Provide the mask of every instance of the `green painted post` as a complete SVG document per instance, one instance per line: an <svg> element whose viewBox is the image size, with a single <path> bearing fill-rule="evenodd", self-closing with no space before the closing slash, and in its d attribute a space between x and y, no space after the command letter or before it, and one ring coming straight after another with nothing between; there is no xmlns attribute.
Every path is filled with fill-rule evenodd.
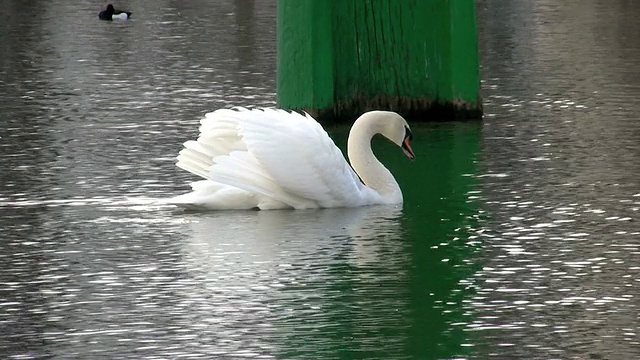
<svg viewBox="0 0 640 360"><path fill-rule="evenodd" d="M278 73L277 83L278 105L283 108L307 111L321 120L350 119L365 111L376 109L390 109L415 120L434 120L481 117L482 109L479 91L480 87L475 5L472 0L278 0Z"/></svg>

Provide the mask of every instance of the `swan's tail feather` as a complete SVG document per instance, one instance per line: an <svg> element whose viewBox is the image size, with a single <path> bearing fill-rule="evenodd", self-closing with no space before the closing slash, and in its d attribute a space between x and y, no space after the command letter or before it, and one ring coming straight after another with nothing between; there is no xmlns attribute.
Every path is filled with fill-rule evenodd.
<svg viewBox="0 0 640 360"><path fill-rule="evenodd" d="M195 175L201 176L206 179L209 179L209 169L213 164L211 155L207 148L202 146L200 143L193 141L188 141L184 144L185 148L179 152L177 159L179 161L175 164L179 167Z"/></svg>
<svg viewBox="0 0 640 360"><path fill-rule="evenodd" d="M176 166L180 168L209 180L211 167L214 163L213 159L219 156L228 154L232 151L246 149L240 140L237 125L230 116L214 116L214 113L208 113L200 122L200 134L197 141L188 141L184 143L184 149L178 154Z"/></svg>
<svg viewBox="0 0 640 360"><path fill-rule="evenodd" d="M237 129L222 128L215 126L214 127L210 126L204 127L206 126L201 126L200 131L202 135L200 136L208 139L219 138L232 138L237 137L238 133Z"/></svg>
<svg viewBox="0 0 640 360"><path fill-rule="evenodd" d="M179 160L176 164L176 166L195 175L202 177L202 178L209 179L208 172L202 170L202 164L197 162L192 159L194 158L184 157L181 155Z"/></svg>
<svg viewBox="0 0 640 360"><path fill-rule="evenodd" d="M187 153L195 158L199 161L203 163L203 165L207 168L211 166L213 162L212 161L212 157L215 156L215 153L203 146L200 142L190 141L184 144L185 148L181 153Z"/></svg>
<svg viewBox="0 0 640 360"><path fill-rule="evenodd" d="M176 205L188 210L218 210L241 209L251 209L259 207L260 201L254 194L247 191L206 180L191 183L192 192L180 195L166 200L167 204ZM271 206L277 206L276 203Z"/></svg>

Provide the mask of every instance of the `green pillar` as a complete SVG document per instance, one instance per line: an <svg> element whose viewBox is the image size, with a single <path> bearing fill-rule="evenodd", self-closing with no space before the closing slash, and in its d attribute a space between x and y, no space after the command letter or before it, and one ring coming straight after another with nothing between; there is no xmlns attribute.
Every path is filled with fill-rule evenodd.
<svg viewBox="0 0 640 360"><path fill-rule="evenodd" d="M278 105L283 108L308 111L322 120L351 119L363 112L374 109L386 109L395 111L415 120L434 120L481 117L481 105L475 6L472 0L278 0L278 72L277 85Z"/></svg>

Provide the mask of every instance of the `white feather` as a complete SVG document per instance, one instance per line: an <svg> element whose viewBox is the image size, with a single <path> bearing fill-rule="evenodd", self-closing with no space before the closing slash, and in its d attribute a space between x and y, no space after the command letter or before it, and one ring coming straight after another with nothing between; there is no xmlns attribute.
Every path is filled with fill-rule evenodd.
<svg viewBox="0 0 640 360"><path fill-rule="evenodd" d="M112 20L126 20L128 19L128 15L127 14L123 12L124 13L117 14L113 14L112 16Z"/></svg>

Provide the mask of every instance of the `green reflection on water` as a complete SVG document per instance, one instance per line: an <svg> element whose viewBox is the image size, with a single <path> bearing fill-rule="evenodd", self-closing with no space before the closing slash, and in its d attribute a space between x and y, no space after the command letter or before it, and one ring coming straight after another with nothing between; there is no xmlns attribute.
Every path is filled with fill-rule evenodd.
<svg viewBox="0 0 640 360"><path fill-rule="evenodd" d="M479 152L480 134L480 123L454 123L450 124L439 124L417 130L414 149L419 158L412 167L402 166L393 169L400 181L404 191L403 225L406 230L406 240L410 245L411 258L410 309L413 314L408 340L407 355L416 358L447 358L464 355L471 348L464 346L470 342L464 331L465 326L470 320L463 307L463 301L471 295L470 280L477 266L473 255L480 249L475 237L477 228L478 210L475 203L469 200L469 191L476 191L476 157Z"/></svg>
<svg viewBox="0 0 640 360"><path fill-rule="evenodd" d="M472 350L469 332L464 331L472 316L466 312L463 301L472 295L471 279L478 265L475 258L480 246L475 240L478 216L477 204L469 200L469 192L476 190L476 158L479 152L481 123L423 124L414 128L413 149L417 156L415 161L409 161L396 146L381 138L374 139L373 148L380 159L393 173L402 187L405 201L402 211L397 213L397 227L371 241L378 242L383 259L373 267L357 267L345 260L336 262L331 269L330 281L312 289L323 287L322 294L314 294L324 297L323 318L306 316L299 311L296 328L286 331L287 343L280 353L280 358L394 359L402 358L421 359L439 359L462 357ZM348 129L340 129L330 132L338 145L344 148ZM376 280L362 280L368 277Z"/></svg>

